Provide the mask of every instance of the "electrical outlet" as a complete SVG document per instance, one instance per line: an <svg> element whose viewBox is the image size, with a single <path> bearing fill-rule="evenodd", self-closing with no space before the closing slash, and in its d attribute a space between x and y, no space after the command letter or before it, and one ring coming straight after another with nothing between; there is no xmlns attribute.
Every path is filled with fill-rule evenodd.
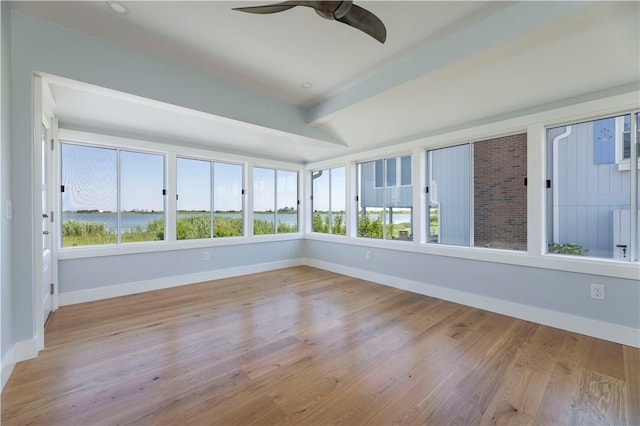
<svg viewBox="0 0 640 426"><path fill-rule="evenodd" d="M605 286L601 284L591 284L591 298L594 299L601 300L605 300Z"/></svg>
<svg viewBox="0 0 640 426"><path fill-rule="evenodd" d="M371 260L372 254L370 250L368 250L365 252L365 256L366 260Z"/></svg>
<svg viewBox="0 0 640 426"><path fill-rule="evenodd" d="M13 213L12 202L8 200L7 199L5 206L5 216L7 220L11 220L12 218Z"/></svg>
<svg viewBox="0 0 640 426"><path fill-rule="evenodd" d="M202 254L202 260L205 261L209 261L210 259L210 255L208 251L204 251Z"/></svg>

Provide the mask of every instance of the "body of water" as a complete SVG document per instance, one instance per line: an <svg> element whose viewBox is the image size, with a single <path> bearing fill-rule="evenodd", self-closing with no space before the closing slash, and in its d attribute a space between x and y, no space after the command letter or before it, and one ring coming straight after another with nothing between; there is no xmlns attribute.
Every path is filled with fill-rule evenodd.
<svg viewBox="0 0 640 426"><path fill-rule="evenodd" d="M100 223L104 223L110 230L115 231L117 226L117 213L85 213L63 212L63 221L74 221ZM134 229L138 226L145 230L147 224L157 219L163 219L164 215L160 213L121 213L121 227L123 232ZM278 214L278 221L291 225L297 223L297 215L291 214ZM264 220L269 222L273 222L274 214L268 214L260 213L254 215L254 219ZM242 213L218 213L213 216L236 218L242 218ZM202 214L200 213L178 213L178 218L192 216Z"/></svg>
<svg viewBox="0 0 640 426"><path fill-rule="evenodd" d="M116 213L81 213L65 212L63 215L63 221L79 221L86 222L103 223L111 230L115 231L117 224L117 217ZM134 229L138 226L145 230L147 224L157 219L161 219L165 216L160 213L121 213L121 226L123 232ZM297 220L297 215L291 214L278 214L278 221L290 225L296 224ZM411 214L393 214L393 223L411 222ZM254 215L255 219L273 222L274 214L259 213ZM242 213L217 213L216 216L235 218L242 218ZM178 213L179 218L188 216L199 215L199 213ZM321 213L322 217L327 213Z"/></svg>

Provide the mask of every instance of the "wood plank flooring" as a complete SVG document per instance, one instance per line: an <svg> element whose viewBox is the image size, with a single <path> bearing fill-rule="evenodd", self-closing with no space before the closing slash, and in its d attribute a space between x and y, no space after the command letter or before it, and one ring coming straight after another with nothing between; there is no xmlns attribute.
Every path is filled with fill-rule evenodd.
<svg viewBox="0 0 640 426"><path fill-rule="evenodd" d="M2 394L1 420L3 425L205 425L293 424L308 425L386 425L397 424L464 425L487 424L640 424L640 353L637 349L539 325L307 267L298 267L65 307L54 313L46 330L46 348L37 359L18 363Z"/></svg>

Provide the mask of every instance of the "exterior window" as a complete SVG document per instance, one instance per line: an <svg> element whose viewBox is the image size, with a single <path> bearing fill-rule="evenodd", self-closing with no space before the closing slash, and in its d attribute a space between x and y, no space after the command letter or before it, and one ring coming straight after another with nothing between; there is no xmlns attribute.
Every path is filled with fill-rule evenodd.
<svg viewBox="0 0 640 426"><path fill-rule="evenodd" d="M243 167L239 165L184 158L177 158L177 173L178 207L176 227L177 240L218 237L239 236L243 235Z"/></svg>
<svg viewBox="0 0 640 426"><path fill-rule="evenodd" d="M630 129L632 114L622 116L547 129L547 176L549 184L547 190L547 237L549 253L614 259L631 261L632 237L639 227L631 222L631 209L638 206L631 206L631 192L637 190L638 183L631 180L629 169L621 169L614 162L598 162L591 156L596 153L588 148L594 134L601 134L602 123L624 124L629 141L627 159L630 155L632 139Z"/></svg>
<svg viewBox="0 0 640 426"><path fill-rule="evenodd" d="M629 170L631 151L631 115L623 115L609 120L613 122L615 121L615 160L618 165L618 170ZM640 129L637 129L638 134L640 134ZM640 168L640 163L637 164Z"/></svg>
<svg viewBox="0 0 640 426"><path fill-rule="evenodd" d="M403 240L411 240L413 236L412 213L412 191L410 167L408 175L402 173L403 158L409 158L403 162L411 164L411 156L403 156L368 162L358 164L358 236L373 238ZM379 187L379 175L386 177L384 186ZM402 185L397 184L401 182L406 182Z"/></svg>
<svg viewBox="0 0 640 426"><path fill-rule="evenodd" d="M243 206L244 200L243 169L243 165L215 162L213 164L213 225L214 237L222 237L241 236L244 234L243 229Z"/></svg>
<svg viewBox="0 0 640 426"><path fill-rule="evenodd" d="M298 232L298 203L297 172L260 168L254 168L254 235Z"/></svg>
<svg viewBox="0 0 640 426"><path fill-rule="evenodd" d="M164 156L160 154L129 151L81 145L64 142L61 145L62 195L62 247L68 247L165 240L164 186Z"/></svg>
<svg viewBox="0 0 640 426"><path fill-rule="evenodd" d="M345 216L346 212L345 183L345 167L328 169L312 172L312 231L321 233L346 235L346 223Z"/></svg>
<svg viewBox="0 0 640 426"><path fill-rule="evenodd" d="M526 174L526 134L518 134L451 147L427 151L427 184L428 192L427 203L428 225L427 242L436 243L523 251L527 249L527 203L525 182Z"/></svg>
<svg viewBox="0 0 640 426"><path fill-rule="evenodd" d="M471 239L471 216L472 212L471 197L471 160L470 156L471 144L457 146L427 151L428 189L427 197L428 203L427 210L428 214L427 221L428 225L427 242L434 243L469 246Z"/></svg>
<svg viewBox="0 0 640 426"><path fill-rule="evenodd" d="M207 238L211 238L211 162L207 161L183 158L177 158L177 208L176 235L178 240Z"/></svg>

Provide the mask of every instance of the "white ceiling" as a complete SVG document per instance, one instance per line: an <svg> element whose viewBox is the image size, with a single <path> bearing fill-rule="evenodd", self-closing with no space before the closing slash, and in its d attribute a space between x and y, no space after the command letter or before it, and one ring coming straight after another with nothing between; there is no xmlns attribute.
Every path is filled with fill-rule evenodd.
<svg viewBox="0 0 640 426"><path fill-rule="evenodd" d="M49 78L57 116L68 125L152 139L175 140L232 152L248 152L268 157L301 162L310 162L398 141L580 95L640 82L640 2L515 2L355 1L385 21L388 37L385 45L341 23L324 20L308 9L300 7L274 15L254 15L231 11L232 7L270 3L238 1L197 2L183 1L149 2L123 2L130 11L125 15L114 14L104 2L44 2L11 2L11 7L24 13L189 67L299 107L310 125L321 129L339 143L325 142L97 88L54 77ZM300 88L301 82L313 82L311 89Z"/></svg>

